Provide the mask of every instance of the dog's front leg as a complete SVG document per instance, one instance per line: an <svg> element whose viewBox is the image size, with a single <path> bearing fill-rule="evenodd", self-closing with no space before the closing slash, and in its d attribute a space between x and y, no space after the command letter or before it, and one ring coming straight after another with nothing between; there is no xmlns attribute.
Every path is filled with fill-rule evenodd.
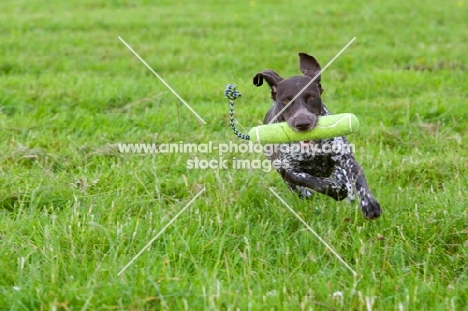
<svg viewBox="0 0 468 311"><path fill-rule="evenodd" d="M309 174L296 169L280 169L279 172L285 181L290 184L306 187L311 189L319 193L327 195L333 198L338 201L345 199L348 195L348 189L345 184L339 183L328 178L318 177L313 176Z"/></svg>
<svg viewBox="0 0 468 311"><path fill-rule="evenodd" d="M377 201L373 196L369 187L366 180L364 172L358 163L357 163L352 155L348 154L337 161L337 165L344 169L348 176L347 176L350 181L355 188L360 204L361 210L363 214L366 218L372 219L376 218L380 216L382 212L380 205Z"/></svg>

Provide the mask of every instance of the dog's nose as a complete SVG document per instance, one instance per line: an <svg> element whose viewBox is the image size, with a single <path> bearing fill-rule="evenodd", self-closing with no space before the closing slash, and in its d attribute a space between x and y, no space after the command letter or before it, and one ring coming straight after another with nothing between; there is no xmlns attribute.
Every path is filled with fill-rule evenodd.
<svg viewBox="0 0 468 311"><path fill-rule="evenodd" d="M303 119L299 119L301 120L297 120L294 125L295 128L301 131L305 131L309 129L311 126L311 122L309 120Z"/></svg>

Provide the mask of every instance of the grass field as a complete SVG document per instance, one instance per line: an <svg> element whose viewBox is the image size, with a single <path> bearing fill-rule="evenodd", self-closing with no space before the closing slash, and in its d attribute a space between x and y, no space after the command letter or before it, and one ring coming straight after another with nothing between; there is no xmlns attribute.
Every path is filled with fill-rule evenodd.
<svg viewBox="0 0 468 311"><path fill-rule="evenodd" d="M433 2L425 0L313 2L261 1L47 1L3 0L0 6L0 310L468 310L468 199L468 128L467 99L468 1ZM333 112L352 112L360 118L361 130L348 138L357 146L356 157L366 171L368 180L385 213L374 222L363 219L357 203L338 202L320 195L304 202L288 191L277 172L257 169L187 169L187 160L219 158L217 153L124 154L118 152L117 143L218 143L239 142L229 127L228 104L222 94L227 83L236 83L243 96L236 103L236 117L243 131L260 124L270 104L268 87L253 87L251 77L267 67L286 77L299 74L297 52L313 54L323 66L355 36L355 42L322 74L323 100ZM207 122L204 126L118 39L119 35ZM356 277L268 190L271 186L357 273ZM207 189L118 277L120 270L203 189ZM264 159L263 154L224 153L223 159Z"/></svg>

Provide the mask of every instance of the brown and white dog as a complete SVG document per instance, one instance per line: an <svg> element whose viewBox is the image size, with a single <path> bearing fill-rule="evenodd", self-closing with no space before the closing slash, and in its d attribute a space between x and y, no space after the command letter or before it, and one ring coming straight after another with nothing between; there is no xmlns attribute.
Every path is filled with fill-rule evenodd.
<svg viewBox="0 0 468 311"><path fill-rule="evenodd" d="M292 191L298 192L300 196L306 198L312 196L314 191L331 197L337 200L349 199L354 202L356 192L364 217L371 219L379 217L382 212L381 207L370 191L363 171L356 161L345 136L314 141L282 144L267 156L271 161L278 160L289 165L276 169ZM315 58L305 53L299 53L300 67L303 76L295 76L284 79L273 70L264 70L253 77L253 84L260 87L265 80L271 89L271 97L274 102L272 107L265 115L264 124L282 122L287 122L292 129L299 132L312 130L316 125L318 117L331 114L321 99L322 90L320 73L321 67ZM319 76L291 103L292 99L317 75ZM314 148L303 148L308 145Z"/></svg>

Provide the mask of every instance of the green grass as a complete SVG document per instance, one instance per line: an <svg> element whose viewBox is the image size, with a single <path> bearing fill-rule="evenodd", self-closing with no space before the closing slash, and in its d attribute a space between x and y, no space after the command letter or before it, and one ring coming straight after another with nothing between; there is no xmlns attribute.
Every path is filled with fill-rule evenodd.
<svg viewBox="0 0 468 311"><path fill-rule="evenodd" d="M325 3L273 1L157 1L38 1L2 0L0 12L0 310L370 310L412 310L468 310L468 239L467 188L468 182L466 56L468 3L464 1L435 2L410 0ZM208 142L238 142L230 130L227 101L222 97L225 84L235 82L244 96L237 101L237 120L247 129L260 123L270 104L268 87L255 88L250 77L268 67L286 77L299 74L297 52L307 52L317 57L323 66L353 37L358 38L323 74L324 101L333 112L352 112L360 118L361 130L348 138L357 146L356 157L364 168L370 185L385 211L378 221L363 220L357 203L336 202L322 195L305 202L289 192L277 173L258 170L186 170L186 160L219 158L217 154L173 154L141 155L119 154L114 145L118 143ZM267 188L273 187L358 274L355 278ZM203 124L117 39L121 36L208 122ZM117 273L205 186L206 190L120 277ZM230 152L224 158L264 159L262 155L246 155Z"/></svg>

